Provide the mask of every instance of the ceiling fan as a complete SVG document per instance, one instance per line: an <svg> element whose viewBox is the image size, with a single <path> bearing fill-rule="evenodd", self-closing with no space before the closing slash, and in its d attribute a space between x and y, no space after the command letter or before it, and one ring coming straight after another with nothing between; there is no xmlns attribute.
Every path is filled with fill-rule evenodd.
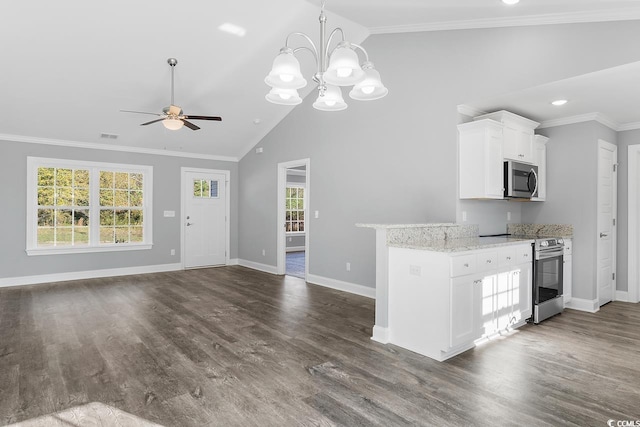
<svg viewBox="0 0 640 427"><path fill-rule="evenodd" d="M199 120L222 121L222 117L214 116L190 115L184 115L181 107L174 105L174 69L178 62L176 58L169 58L167 61L171 68L171 105L163 108L162 113L156 113L127 110L119 110L122 112L145 114L158 116L161 118L140 124L143 126L162 121L164 126L168 129L173 130L181 129L183 125L195 131L201 128L187 120Z"/></svg>

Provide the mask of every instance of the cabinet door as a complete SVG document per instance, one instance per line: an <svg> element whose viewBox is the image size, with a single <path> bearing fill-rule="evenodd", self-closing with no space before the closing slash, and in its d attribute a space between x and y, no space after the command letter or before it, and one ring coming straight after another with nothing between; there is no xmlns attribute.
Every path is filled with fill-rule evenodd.
<svg viewBox="0 0 640 427"><path fill-rule="evenodd" d="M534 135L534 164L538 166L538 196L531 199L533 201L544 201L546 198L546 143L549 139L540 135Z"/></svg>
<svg viewBox="0 0 640 427"><path fill-rule="evenodd" d="M480 301L479 306L480 310L477 316L477 337L489 336L493 334L497 331L496 326L496 300L495 296L497 284L497 275L488 275L482 278L481 283L475 284L476 287L479 288L479 297Z"/></svg>
<svg viewBox="0 0 640 427"><path fill-rule="evenodd" d="M518 155L521 162L530 163L534 163L533 146L533 134L525 130L521 130L518 134Z"/></svg>
<svg viewBox="0 0 640 427"><path fill-rule="evenodd" d="M507 159L527 163L533 163L533 135L531 131L509 123L504 123L503 134L503 150L504 158Z"/></svg>
<svg viewBox="0 0 640 427"><path fill-rule="evenodd" d="M450 301L451 306L450 315L450 348L470 343L477 339L478 325L478 317L480 302L480 297L482 286L482 278L475 275L459 277L451 280L451 286L450 290L451 294Z"/></svg>
<svg viewBox="0 0 640 427"><path fill-rule="evenodd" d="M486 197L499 199L504 197L504 180L503 157L503 143L501 134L494 130L489 130L488 135L485 152L485 165L484 176L486 192Z"/></svg>
<svg viewBox="0 0 640 427"><path fill-rule="evenodd" d="M514 301L513 299L514 319L516 323L529 318L532 316L532 300L533 288L532 263L519 264L514 271L513 284L514 288L513 291Z"/></svg>
<svg viewBox="0 0 640 427"><path fill-rule="evenodd" d="M495 309L496 327L498 331L506 329L511 324L513 309L513 281L512 277L514 272L511 268L500 270L497 275L497 284L495 296L496 305Z"/></svg>

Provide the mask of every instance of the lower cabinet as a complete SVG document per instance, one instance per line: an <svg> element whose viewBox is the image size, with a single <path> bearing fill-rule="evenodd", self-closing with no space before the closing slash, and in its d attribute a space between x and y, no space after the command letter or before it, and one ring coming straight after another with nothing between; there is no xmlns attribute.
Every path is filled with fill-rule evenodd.
<svg viewBox="0 0 640 427"><path fill-rule="evenodd" d="M571 301L572 297L572 239L564 239L565 247L564 245L563 262L563 301L565 306Z"/></svg>
<svg viewBox="0 0 640 427"><path fill-rule="evenodd" d="M532 304L532 246L528 243L489 249L450 253L401 248L389 248L389 338L392 343L441 361L473 347L476 341L522 325L531 316Z"/></svg>

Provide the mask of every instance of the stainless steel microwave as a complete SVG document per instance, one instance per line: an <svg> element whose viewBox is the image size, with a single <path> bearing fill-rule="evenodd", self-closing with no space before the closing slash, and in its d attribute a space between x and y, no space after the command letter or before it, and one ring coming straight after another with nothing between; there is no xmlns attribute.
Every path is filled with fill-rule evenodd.
<svg viewBox="0 0 640 427"><path fill-rule="evenodd" d="M504 161L504 196L510 198L528 198L537 197L538 193L538 166L511 161Z"/></svg>

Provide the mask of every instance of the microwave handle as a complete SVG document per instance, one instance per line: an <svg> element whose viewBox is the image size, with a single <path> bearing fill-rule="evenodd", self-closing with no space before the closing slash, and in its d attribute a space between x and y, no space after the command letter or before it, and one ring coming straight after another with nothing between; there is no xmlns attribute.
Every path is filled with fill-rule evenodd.
<svg viewBox="0 0 640 427"><path fill-rule="evenodd" d="M531 193L532 197L537 197L536 192L537 194L538 186L538 176L534 169L532 168L530 172L530 174L533 174L535 178L535 186L533 190ZM531 189L529 186L529 182L527 182L527 184L530 191Z"/></svg>

